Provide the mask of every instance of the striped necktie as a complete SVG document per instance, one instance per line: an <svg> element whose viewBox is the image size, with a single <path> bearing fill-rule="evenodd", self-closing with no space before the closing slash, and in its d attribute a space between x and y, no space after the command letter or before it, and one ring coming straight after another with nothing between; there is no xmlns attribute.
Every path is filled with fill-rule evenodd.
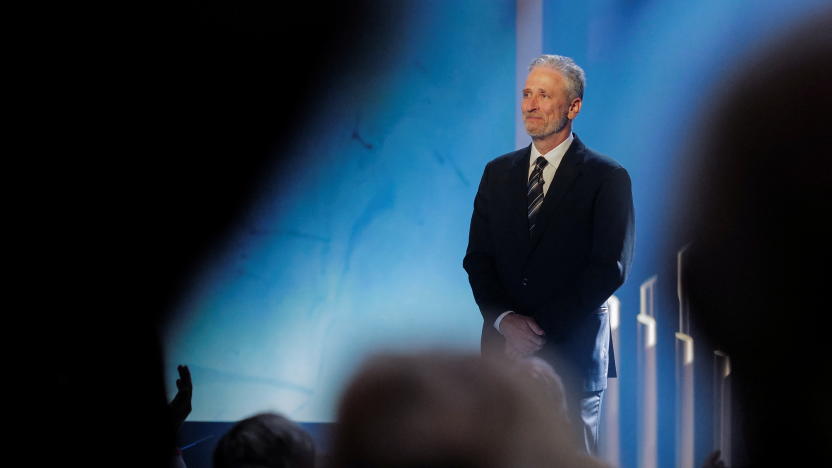
<svg viewBox="0 0 832 468"><path fill-rule="evenodd" d="M534 169L528 181L528 211L527 211L529 226L529 234L532 234L536 224L536 220L544 199L544 193L543 188L544 182L542 173L544 168L547 164L547 160L541 156L536 160Z"/></svg>

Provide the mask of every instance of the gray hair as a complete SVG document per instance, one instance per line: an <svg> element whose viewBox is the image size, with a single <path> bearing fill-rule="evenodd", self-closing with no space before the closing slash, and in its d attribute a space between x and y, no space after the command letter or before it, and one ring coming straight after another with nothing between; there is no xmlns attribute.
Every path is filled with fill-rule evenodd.
<svg viewBox="0 0 832 468"><path fill-rule="evenodd" d="M568 85L569 99L579 98L578 97L582 99L585 85L585 71L579 66L578 66L572 58L566 56L545 54L534 59L529 66L530 73L534 68L539 66L551 68L559 72L566 78Z"/></svg>

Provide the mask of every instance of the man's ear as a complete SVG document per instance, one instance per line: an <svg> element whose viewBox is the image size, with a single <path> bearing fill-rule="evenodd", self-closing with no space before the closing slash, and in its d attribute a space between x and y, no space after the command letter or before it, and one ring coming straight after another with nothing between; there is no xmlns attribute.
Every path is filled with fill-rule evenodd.
<svg viewBox="0 0 832 468"><path fill-rule="evenodd" d="M573 99L570 105L568 112L568 117L571 121L579 114L581 108L582 102L581 98L578 97Z"/></svg>

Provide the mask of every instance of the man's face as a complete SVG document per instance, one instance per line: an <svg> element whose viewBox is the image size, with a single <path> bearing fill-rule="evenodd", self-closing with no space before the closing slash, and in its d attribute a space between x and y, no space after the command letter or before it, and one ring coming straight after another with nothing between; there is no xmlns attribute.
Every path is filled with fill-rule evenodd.
<svg viewBox="0 0 832 468"><path fill-rule="evenodd" d="M563 130L570 121L575 118L580 110L581 102L580 97L569 101L567 89L567 81L561 73L551 68L539 66L532 69L527 78L522 94L521 109L524 123L528 134L534 138L545 138Z"/></svg>

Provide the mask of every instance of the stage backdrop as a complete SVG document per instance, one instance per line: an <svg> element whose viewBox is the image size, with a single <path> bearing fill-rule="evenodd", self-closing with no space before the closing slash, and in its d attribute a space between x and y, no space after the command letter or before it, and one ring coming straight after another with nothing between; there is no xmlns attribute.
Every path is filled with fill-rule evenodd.
<svg viewBox="0 0 832 468"><path fill-rule="evenodd" d="M519 94L514 85L514 2L415 2L407 18L389 20L399 26L394 44L381 37L366 55L374 58L364 69L353 69L345 56L342 69L334 69L305 119L305 129L296 139L276 145L275 151L284 161L249 213L239 219L239 230L204 265L171 325L166 342L168 363L188 363L196 386L191 420L231 421L271 408L300 421L331 421L334 401L344 380L367 353L378 349L444 346L478 350L481 319L473 301L462 266L473 199L484 164L491 157L513 150L514 120Z"/></svg>
<svg viewBox="0 0 832 468"><path fill-rule="evenodd" d="M275 158L281 160L248 211L239 217L236 231L202 262L164 334L169 390L175 392L175 364L189 364L196 384L191 421L234 421L260 411L275 410L303 422L332 421L335 401L345 380L368 353L385 348L451 347L477 350L481 323L462 265L473 198L486 161L514 149L515 124L520 98L515 72L517 2L459 0L406 2L407 14L390 19L390 37L379 37L363 49L359 68L346 55L301 119L304 130L289 141L275 142ZM574 129L588 145L621 161L633 178L637 228L636 255L630 281L618 293L622 303L620 361L623 426L633 427L636 396L635 341L639 283L667 269L664 260L658 258L686 142L696 138L694 123L708 115L710 96L743 54L760 46L760 40L823 2L762 0L753 2L609 1L585 2L542 1L541 50L573 56L587 71L588 80L584 106ZM660 394L672 393L675 316L672 288L666 291L658 317L658 346L667 356L659 361ZM662 467L672 462L672 400L663 400L659 422L671 439L660 439ZM622 435L623 465L632 466L636 434L631 430ZM675 285L675 278L659 276L659 284Z"/></svg>

